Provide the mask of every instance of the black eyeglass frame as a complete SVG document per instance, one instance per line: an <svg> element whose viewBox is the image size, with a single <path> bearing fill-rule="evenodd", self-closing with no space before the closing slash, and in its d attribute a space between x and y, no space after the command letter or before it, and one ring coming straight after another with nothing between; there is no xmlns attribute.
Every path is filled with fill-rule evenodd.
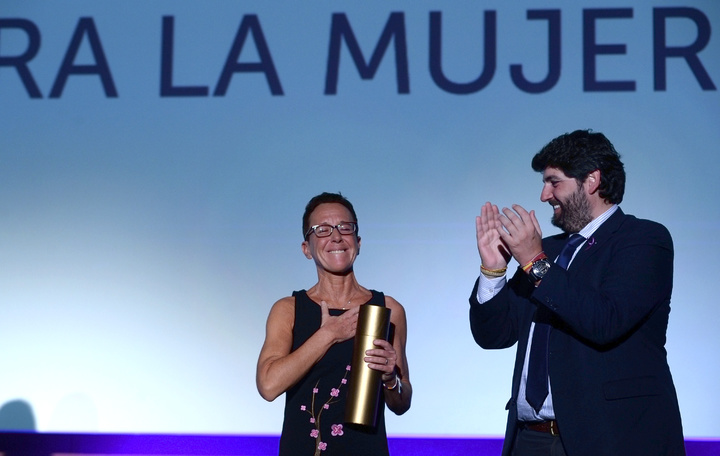
<svg viewBox="0 0 720 456"><path fill-rule="evenodd" d="M350 235L358 232L358 222L342 222L336 225L324 224L320 224L312 226L305 234L305 239L308 239L310 233L314 233L318 238L328 237L332 235L333 231L337 228L341 235ZM318 235L316 229L320 227L329 227L330 231L326 234L322 235ZM352 232L344 233L340 230L340 226L346 226L349 225L353 227Z"/></svg>

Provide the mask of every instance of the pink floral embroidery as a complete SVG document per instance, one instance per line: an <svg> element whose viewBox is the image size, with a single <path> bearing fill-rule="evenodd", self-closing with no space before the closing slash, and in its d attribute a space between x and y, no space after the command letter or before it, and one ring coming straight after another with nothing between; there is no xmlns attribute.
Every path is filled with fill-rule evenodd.
<svg viewBox="0 0 720 456"><path fill-rule="evenodd" d="M344 432L343 431L343 425L341 424L334 424L330 427L332 428L331 435L334 436L342 436Z"/></svg>
<svg viewBox="0 0 720 456"><path fill-rule="evenodd" d="M313 427L310 433L310 437L315 439L316 445L315 456L319 456L321 452L327 450L327 443L321 440L321 416L323 411L329 409L331 404L339 401L340 391L341 386L348 384L347 376L352 367L347 364L345 373L340 381L340 386L330 389L329 397L320 410L316 412L316 397L319 392L318 381L312 391L312 400L309 408L305 405L300 405L300 411L310 413L310 422ZM342 436L344 432L342 424L333 424L331 427L331 436Z"/></svg>

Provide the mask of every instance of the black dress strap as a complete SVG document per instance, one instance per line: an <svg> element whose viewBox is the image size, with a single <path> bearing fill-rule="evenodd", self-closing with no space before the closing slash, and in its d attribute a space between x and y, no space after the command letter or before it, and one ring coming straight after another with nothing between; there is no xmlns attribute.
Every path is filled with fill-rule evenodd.
<svg viewBox="0 0 720 456"><path fill-rule="evenodd" d="M366 303L376 305L383 307L385 307L385 300L384 293L374 290L370 290L372 294L372 296L368 302Z"/></svg>

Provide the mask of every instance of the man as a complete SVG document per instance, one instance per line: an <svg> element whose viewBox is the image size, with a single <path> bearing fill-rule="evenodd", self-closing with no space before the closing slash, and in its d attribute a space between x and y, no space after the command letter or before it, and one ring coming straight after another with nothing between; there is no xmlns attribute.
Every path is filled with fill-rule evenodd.
<svg viewBox="0 0 720 456"><path fill-rule="evenodd" d="M476 222L478 248L481 259L481 273L470 298L470 324L475 341L485 349L506 348L518 343L503 455L640 456L685 454L680 413L664 347L673 279L673 246L670 234L663 225L624 214L618 205L624 199L625 169L612 144L603 134L577 130L554 139L533 157L532 168L544 175L541 200L553 206L552 223L564 232L544 239L534 212L513 204L512 210L485 203ZM507 263L513 257L520 266L511 279L506 280ZM575 242L560 255L571 235Z"/></svg>

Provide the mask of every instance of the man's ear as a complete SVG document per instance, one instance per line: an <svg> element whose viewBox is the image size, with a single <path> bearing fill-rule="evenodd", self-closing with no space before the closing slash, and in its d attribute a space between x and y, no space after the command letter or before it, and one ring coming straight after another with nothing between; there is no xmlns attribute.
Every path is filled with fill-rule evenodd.
<svg viewBox="0 0 720 456"><path fill-rule="evenodd" d="M588 192L588 194L593 194L598 191L601 181L601 177L600 170L597 168L594 172L589 173L585 181L585 185Z"/></svg>
<svg viewBox="0 0 720 456"><path fill-rule="evenodd" d="M308 259L312 259L312 255L309 246L309 241L303 241L301 245L301 248L303 253L306 257Z"/></svg>
<svg viewBox="0 0 720 456"><path fill-rule="evenodd" d="M361 254L360 253L361 239L361 238L358 234L357 238L358 246L357 255Z"/></svg>

